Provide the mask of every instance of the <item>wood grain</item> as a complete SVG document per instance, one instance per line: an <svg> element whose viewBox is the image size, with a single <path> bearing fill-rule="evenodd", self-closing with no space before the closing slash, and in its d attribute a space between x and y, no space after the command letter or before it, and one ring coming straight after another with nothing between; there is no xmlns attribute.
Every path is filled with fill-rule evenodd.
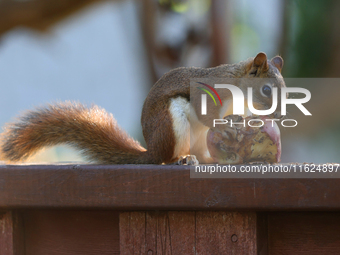
<svg viewBox="0 0 340 255"><path fill-rule="evenodd" d="M304 213L272 213L268 215L269 254L273 255L290 254L309 255L330 254L340 254L340 212L312 212Z"/></svg>
<svg viewBox="0 0 340 255"><path fill-rule="evenodd" d="M120 214L120 244L121 254L145 254L149 255L156 254L194 254L195 240L195 212L157 212L152 211L148 212L128 212Z"/></svg>
<svg viewBox="0 0 340 255"><path fill-rule="evenodd" d="M340 179L198 179L190 178L190 169L186 166L132 165L114 165L108 166L90 165L32 165L22 166L6 165L0 167L0 208L86 208L97 209L101 208L119 210L258 210L339 210Z"/></svg>
<svg viewBox="0 0 340 255"><path fill-rule="evenodd" d="M256 223L256 234L257 250L257 254L260 255L268 255L268 216L266 212L260 212L262 213L257 212L256 215L257 216Z"/></svg>
<svg viewBox="0 0 340 255"><path fill-rule="evenodd" d="M121 239L120 246L121 254L145 254L149 255L158 254L198 254L257 254L256 247L256 213L220 212L182 212L170 211L168 212L128 212L120 214L120 233Z"/></svg>
<svg viewBox="0 0 340 255"><path fill-rule="evenodd" d="M124 213L121 213L119 217L120 239L120 255L129 254L133 255L136 254L146 254L146 247L145 243L146 235L145 236L146 230L146 217L145 213L135 212L128 212Z"/></svg>
<svg viewBox="0 0 340 255"><path fill-rule="evenodd" d="M66 211L34 210L24 212L25 230L25 239L26 255L110 255L119 254L119 220L117 212L107 211Z"/></svg>
<svg viewBox="0 0 340 255"><path fill-rule="evenodd" d="M0 255L25 255L24 236L24 231L22 218L20 213L13 211L5 211L0 213Z"/></svg>
<svg viewBox="0 0 340 255"><path fill-rule="evenodd" d="M256 213L223 212L197 212L196 219L196 243L197 254L236 254L234 255L243 254L256 254Z"/></svg>

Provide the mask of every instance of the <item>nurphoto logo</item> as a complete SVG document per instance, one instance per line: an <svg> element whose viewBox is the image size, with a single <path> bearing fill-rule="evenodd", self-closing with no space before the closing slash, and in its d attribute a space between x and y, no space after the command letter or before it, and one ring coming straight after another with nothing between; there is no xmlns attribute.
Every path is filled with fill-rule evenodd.
<svg viewBox="0 0 340 255"><path fill-rule="evenodd" d="M217 103L212 93L207 89L210 89L217 97L221 106L223 106L223 102L220 96L215 89L228 89L230 92L232 97L233 115L245 115L245 97L243 91L237 86L229 84L215 84L214 87L202 82L196 82L206 87L196 87L199 89L207 93L205 94L201 94L201 115L207 115L207 94L211 97L217 107ZM313 115L302 105L306 103L311 99L311 94L308 89L296 87L281 87L281 117L286 116L287 112L287 104L295 105L304 115L309 116ZM278 104L278 87L270 87L272 91L272 104L270 109L262 110L255 109L253 102L253 87L247 87L247 105L250 112L255 115L262 116L267 116L274 113L276 111ZM294 119L252 119L248 121L248 126L253 127L260 127L264 125L264 121L271 121L273 126L275 121L281 121L281 125L285 127L295 127L299 123ZM230 126L238 124L246 125L246 121L233 123L232 120L222 119L213 119L213 128L217 124L226 124L229 122ZM288 93L300 93L306 96L303 98L287 98ZM287 125L287 122L294 122L294 125ZM253 122L259 122L259 125L252 125Z"/></svg>

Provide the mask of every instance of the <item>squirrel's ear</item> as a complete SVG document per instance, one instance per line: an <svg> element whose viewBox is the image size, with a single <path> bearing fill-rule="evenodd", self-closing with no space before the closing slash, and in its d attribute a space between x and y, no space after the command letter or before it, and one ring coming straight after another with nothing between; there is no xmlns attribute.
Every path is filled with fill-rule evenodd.
<svg viewBox="0 0 340 255"><path fill-rule="evenodd" d="M273 63L275 67L281 72L284 62L282 58L279 56L277 56L271 59L272 65Z"/></svg>
<svg viewBox="0 0 340 255"><path fill-rule="evenodd" d="M261 52L259 53L258 53L256 57L255 57L253 62L253 66L258 67L263 67L263 69L267 69L268 68L267 57L265 53Z"/></svg>

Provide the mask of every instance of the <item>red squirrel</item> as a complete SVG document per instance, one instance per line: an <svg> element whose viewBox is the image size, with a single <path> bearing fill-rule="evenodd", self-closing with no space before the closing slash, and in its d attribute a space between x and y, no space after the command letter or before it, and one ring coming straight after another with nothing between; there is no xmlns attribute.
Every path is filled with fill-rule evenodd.
<svg viewBox="0 0 340 255"><path fill-rule="evenodd" d="M190 154L196 155L198 160L205 160L205 151L197 151L190 147L190 137L198 140L191 143L195 145L203 142L202 135L209 128L205 125L203 117L199 117L200 109L190 101L190 79L205 78L274 78L276 82L273 86L280 88L284 85L281 73L283 65L283 60L279 55L268 61L266 54L261 52L257 56L235 64L226 64L211 68L184 67L174 69L163 75L155 84L150 91L144 103L141 120L144 136L147 146L147 150L120 128L113 116L97 106L88 108L81 104L69 102L58 103L26 112L16 122L7 124L0 138L0 159L8 161L23 161L43 147L66 144L78 149L89 162L101 164L167 164L177 162L179 158ZM271 108L272 100L267 86L265 92L262 83L254 85L254 103L259 110ZM222 118L231 110L225 107L219 106L214 108L216 115ZM195 111L197 118L189 119L190 109ZM280 114L278 110L272 115L278 118ZM190 126L194 125L196 130L190 131ZM229 95L224 95L227 100ZM193 131L193 136L189 135Z"/></svg>

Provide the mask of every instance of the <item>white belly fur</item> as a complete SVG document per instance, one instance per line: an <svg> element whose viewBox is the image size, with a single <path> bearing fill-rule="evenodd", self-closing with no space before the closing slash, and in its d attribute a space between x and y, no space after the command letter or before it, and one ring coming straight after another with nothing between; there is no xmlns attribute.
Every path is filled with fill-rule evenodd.
<svg viewBox="0 0 340 255"><path fill-rule="evenodd" d="M177 158L181 156L188 155L190 154L190 124L189 120L190 112L190 104L187 99L182 97L179 97L171 99L170 106L169 110L172 118L173 128L176 141L174 150L173 159Z"/></svg>
<svg viewBox="0 0 340 255"><path fill-rule="evenodd" d="M182 97L172 98L171 100L169 109L172 119L174 133L176 141L175 149L174 150L173 159L177 158L181 156L190 155L195 155L200 163L208 163L211 159L210 154L207 147L206 140L206 136L209 128L201 123L198 119L195 111L188 100ZM230 111L230 106L231 102L227 99L224 103L225 107L220 110L221 119L222 118L227 115L232 114Z"/></svg>

